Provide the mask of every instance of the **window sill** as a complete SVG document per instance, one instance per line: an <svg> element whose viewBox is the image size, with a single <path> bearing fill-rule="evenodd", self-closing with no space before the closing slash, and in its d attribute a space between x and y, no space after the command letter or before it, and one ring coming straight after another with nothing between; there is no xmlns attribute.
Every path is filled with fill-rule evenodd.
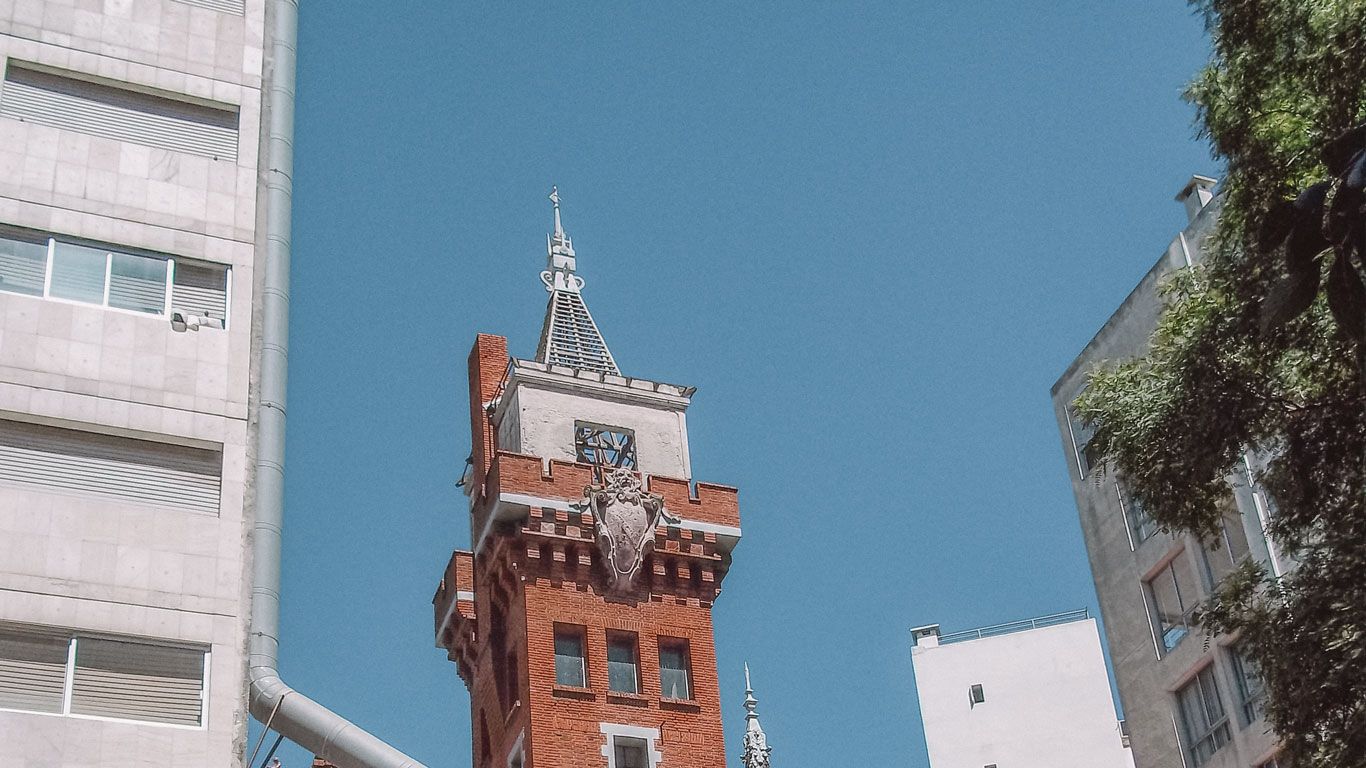
<svg viewBox="0 0 1366 768"><path fill-rule="evenodd" d="M643 695L631 693L609 691L606 696L607 702L612 703L621 704L639 707L648 707L649 700Z"/></svg>
<svg viewBox="0 0 1366 768"><path fill-rule="evenodd" d="M567 698L592 701L596 699L596 695L591 689L578 687L558 685L552 687L552 696L563 698Z"/></svg>
<svg viewBox="0 0 1366 768"><path fill-rule="evenodd" d="M659 705L661 709L696 713L701 711L701 706L694 699L681 699L662 697L659 700Z"/></svg>

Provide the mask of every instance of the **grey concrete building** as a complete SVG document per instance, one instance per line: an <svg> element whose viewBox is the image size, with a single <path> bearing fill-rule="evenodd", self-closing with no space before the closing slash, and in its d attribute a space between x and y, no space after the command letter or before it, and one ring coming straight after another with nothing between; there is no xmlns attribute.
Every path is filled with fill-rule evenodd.
<svg viewBox="0 0 1366 768"><path fill-rule="evenodd" d="M266 0L0 0L0 446L0 766L241 766L246 738L250 514L249 387L256 368L252 332L264 189L262 117L266 91Z"/></svg>
<svg viewBox="0 0 1366 768"><path fill-rule="evenodd" d="M1287 565L1263 532L1269 511L1267 495L1252 483L1257 458L1249 453L1238 475L1229 478L1230 490L1224 529L1217 541L1201 542L1191 536L1163 534L1125 491L1122 479L1095 466L1094 456L1088 452L1089 431L1072 415L1070 404L1085 386L1088 372L1100 362L1126 359L1144 352L1161 311L1158 286L1175 271L1199 261L1218 216L1218 200L1213 196L1214 180L1196 176L1176 198L1185 205L1189 222L1052 388L1052 396L1109 645L1110 654L1137 768L1246 768L1275 765L1277 741L1260 714L1261 690L1254 671L1239 654L1236 642L1221 636L1206 644L1203 631L1191 624L1192 611L1241 558L1256 557L1276 573Z"/></svg>

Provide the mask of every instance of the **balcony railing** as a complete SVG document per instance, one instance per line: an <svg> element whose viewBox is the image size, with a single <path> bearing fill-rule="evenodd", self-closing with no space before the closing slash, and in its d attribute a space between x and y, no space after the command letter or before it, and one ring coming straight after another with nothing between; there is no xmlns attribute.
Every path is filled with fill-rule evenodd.
<svg viewBox="0 0 1366 768"><path fill-rule="evenodd" d="M1021 631L1062 624L1089 618L1089 609L1084 608L1071 611L1018 621L1000 624L942 635L939 640L940 645L1008 634Z"/></svg>

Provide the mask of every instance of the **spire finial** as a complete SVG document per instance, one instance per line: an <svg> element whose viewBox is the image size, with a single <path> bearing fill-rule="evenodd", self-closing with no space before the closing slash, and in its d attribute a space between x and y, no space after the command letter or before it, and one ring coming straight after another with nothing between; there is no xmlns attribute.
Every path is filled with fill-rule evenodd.
<svg viewBox="0 0 1366 768"><path fill-rule="evenodd" d="M554 221L554 236L559 239L563 239L565 235L561 221L560 204L560 198L558 194L557 186L552 185L552 191L547 198L553 203Z"/></svg>
<svg viewBox="0 0 1366 768"><path fill-rule="evenodd" d="M753 695L749 669L746 661L745 668L746 688L744 706L746 713L746 730L743 741L742 765L746 768L770 768L770 754L772 750L767 743L766 736L759 721L759 716L756 711L757 701Z"/></svg>

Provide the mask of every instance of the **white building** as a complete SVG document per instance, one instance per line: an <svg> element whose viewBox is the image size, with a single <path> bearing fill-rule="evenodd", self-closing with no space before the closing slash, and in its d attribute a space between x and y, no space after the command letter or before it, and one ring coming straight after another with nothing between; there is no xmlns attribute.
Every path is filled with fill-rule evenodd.
<svg viewBox="0 0 1366 768"><path fill-rule="evenodd" d="M1115 710L1095 620L1082 611L943 635L936 624L913 629L912 660L931 768L1133 768L1133 760Z"/></svg>

